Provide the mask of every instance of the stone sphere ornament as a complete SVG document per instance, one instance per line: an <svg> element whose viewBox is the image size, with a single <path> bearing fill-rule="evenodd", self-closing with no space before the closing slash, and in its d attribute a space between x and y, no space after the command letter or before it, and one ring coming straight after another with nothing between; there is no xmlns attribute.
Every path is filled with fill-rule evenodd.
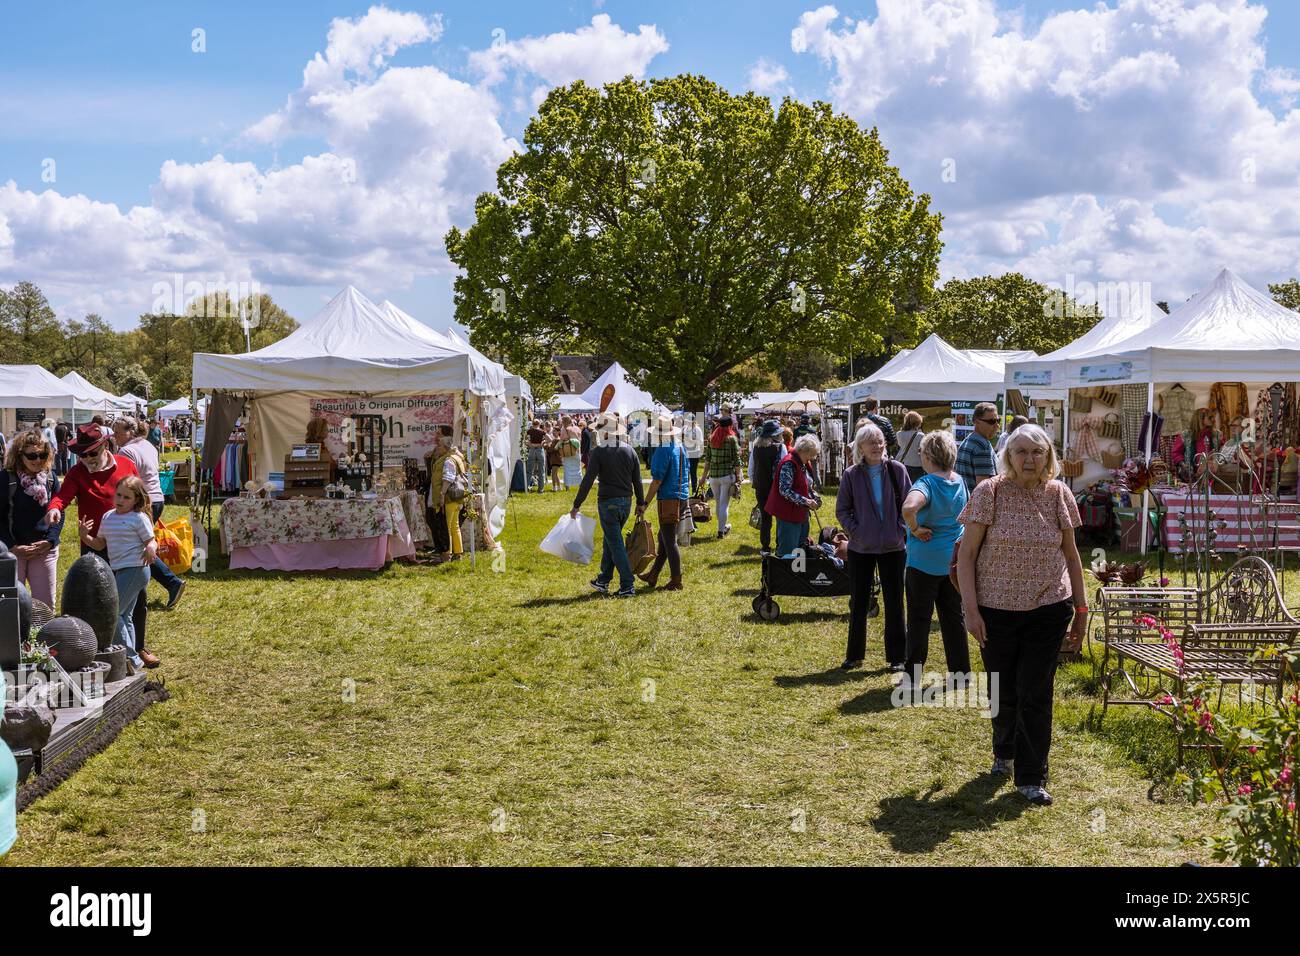
<svg viewBox="0 0 1300 956"><path fill-rule="evenodd" d="M53 619L38 631L37 640L49 646L57 661L67 672L79 670L92 664L98 651L98 639L93 628L81 618L64 615Z"/></svg>

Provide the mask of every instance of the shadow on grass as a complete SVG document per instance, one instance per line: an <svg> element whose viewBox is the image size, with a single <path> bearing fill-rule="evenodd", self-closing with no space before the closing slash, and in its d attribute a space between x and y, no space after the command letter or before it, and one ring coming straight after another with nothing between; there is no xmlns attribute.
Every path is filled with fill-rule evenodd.
<svg viewBox="0 0 1300 956"><path fill-rule="evenodd" d="M896 709L893 699L894 687L890 686L873 688L840 704L839 709L840 713L846 716L863 714L887 712Z"/></svg>
<svg viewBox="0 0 1300 956"><path fill-rule="evenodd" d="M843 619L844 615L840 613L828 611L805 611L793 613L782 610L779 617L774 621L765 621L756 614L752 612L742 615L742 620L757 621L774 626L785 626L802 623L816 623Z"/></svg>
<svg viewBox="0 0 1300 956"><path fill-rule="evenodd" d="M934 799L940 790L934 786L920 794L913 792L883 799L878 803L882 813L871 822L875 830L888 836L893 850L910 854L932 852L958 832L987 830L992 824L1013 820L1032 806L1012 788L1006 778L983 774L969 781L953 794ZM998 794L1005 785L1008 789Z"/></svg>
<svg viewBox="0 0 1300 956"><path fill-rule="evenodd" d="M775 685L786 689L808 686L837 686L858 681L866 677L888 672L888 667L870 671L864 670L845 671L837 666L821 672L801 675L784 675L775 677L773 681Z"/></svg>
<svg viewBox="0 0 1300 956"><path fill-rule="evenodd" d="M610 595L603 594L589 588L584 592L578 592L573 594L550 597L540 597L521 602L514 606L522 608L544 608L558 606L565 606L592 601L600 601L609 599Z"/></svg>

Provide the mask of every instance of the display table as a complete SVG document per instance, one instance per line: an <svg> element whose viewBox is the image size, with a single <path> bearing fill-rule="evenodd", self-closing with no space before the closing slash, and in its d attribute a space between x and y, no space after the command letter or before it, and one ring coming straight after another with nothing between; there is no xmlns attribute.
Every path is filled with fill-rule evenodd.
<svg viewBox="0 0 1300 956"><path fill-rule="evenodd" d="M1219 528L1213 549L1217 551L1236 551L1239 547L1251 550L1262 550L1278 546L1287 549L1300 548L1300 533L1292 521L1284 518L1281 522L1266 515L1264 503L1247 495L1213 494L1209 496L1209 509L1215 513L1217 521L1226 522L1226 527ZM1167 511L1164 523L1164 541L1169 552L1181 552L1184 523L1179 520L1184 515L1186 532L1203 542L1206 529L1206 505L1204 495L1195 495L1184 489L1158 490L1154 491ZM1279 523L1281 527L1277 533L1278 541L1274 541L1275 526Z"/></svg>
<svg viewBox="0 0 1300 956"><path fill-rule="evenodd" d="M401 494L400 498L405 519L409 528L412 542L416 545L428 544L432 542L432 535L426 520L424 499L418 491L408 490Z"/></svg>
<svg viewBox="0 0 1300 956"><path fill-rule="evenodd" d="M380 569L391 559L415 555L415 548L400 497L340 500L321 498L270 499L266 498L230 498L222 504L220 519L222 543L230 559L230 569L256 568L269 570Z"/></svg>

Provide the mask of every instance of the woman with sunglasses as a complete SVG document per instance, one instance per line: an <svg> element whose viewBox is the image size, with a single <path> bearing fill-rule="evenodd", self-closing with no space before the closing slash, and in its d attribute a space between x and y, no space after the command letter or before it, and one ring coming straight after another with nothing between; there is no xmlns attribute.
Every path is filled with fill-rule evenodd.
<svg viewBox="0 0 1300 956"><path fill-rule="evenodd" d="M33 429L16 437L9 448L0 477L0 538L18 559L17 579L27 585L33 599L42 602L52 609L56 608L58 549L63 522L47 523L45 516L50 500L60 490L60 481L52 472L54 450L39 430Z"/></svg>

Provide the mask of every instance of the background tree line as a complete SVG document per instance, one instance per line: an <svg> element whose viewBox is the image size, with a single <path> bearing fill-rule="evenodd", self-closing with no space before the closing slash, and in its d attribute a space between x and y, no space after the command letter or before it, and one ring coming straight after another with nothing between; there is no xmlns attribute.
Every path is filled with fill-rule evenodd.
<svg viewBox="0 0 1300 956"><path fill-rule="evenodd" d="M259 309L259 325L249 331L253 350L276 342L297 328L298 323L264 293L256 303L250 298L234 304L222 292L190 303L185 315L142 313L135 329L118 331L96 313L77 319L59 319L38 286L23 280L7 290L0 287L0 360L5 364L39 364L58 377L75 370L94 384L115 394L131 393L170 400L189 393L194 352L232 354L246 350L245 332L237 318L241 304L246 314Z"/></svg>

